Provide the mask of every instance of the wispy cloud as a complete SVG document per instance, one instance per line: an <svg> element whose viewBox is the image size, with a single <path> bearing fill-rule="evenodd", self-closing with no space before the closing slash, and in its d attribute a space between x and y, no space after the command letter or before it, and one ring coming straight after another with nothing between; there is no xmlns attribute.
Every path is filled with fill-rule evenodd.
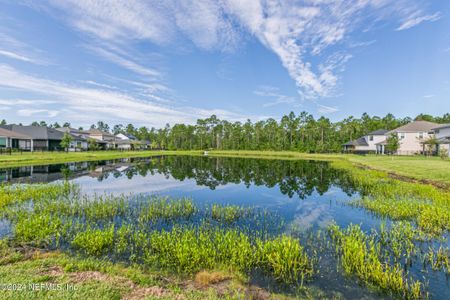
<svg viewBox="0 0 450 300"><path fill-rule="evenodd" d="M1 56L20 61L40 65L48 65L49 63L48 59L43 59L39 50L32 47L23 42L20 41L10 35L5 33L5 28L0 28L0 56Z"/></svg>
<svg viewBox="0 0 450 300"><path fill-rule="evenodd" d="M164 47L189 49L196 47L204 51L233 52L250 37L258 41L279 58L280 62L295 83L300 99L314 99L339 95L340 80L346 64L351 58L355 47L372 45L373 41L355 43L350 36L352 32L371 30L372 25L388 20L391 26L398 31L409 29L422 23L435 21L442 17L440 12L429 12L427 1L395 0L343 0L339 1L321 0L290 1L262 0L245 1L241 0L166 0L102 1L81 0L51 1L43 3L35 2L30 6L65 22L76 31L83 33L84 49L137 75L138 80L129 80L136 90L135 99L148 99L154 104L168 104L173 102L166 96L173 91L164 80L166 72L129 52L129 48L139 49L141 45L150 43ZM295 103L297 99L277 93L270 96L274 101L264 103L264 107ZM34 59L25 53L8 48L1 55L20 60ZM226 65L221 65L216 73L219 77L229 79L230 73ZM95 87L109 89L104 82L96 85L93 80L89 85ZM332 108L324 106L318 110L330 112ZM113 89L116 94L127 95L118 89Z"/></svg>
<svg viewBox="0 0 450 300"><path fill-rule="evenodd" d="M317 106L318 108L318 112L323 114L327 114L332 113L339 111L340 110L336 107L332 107L318 104Z"/></svg>
<svg viewBox="0 0 450 300"><path fill-rule="evenodd" d="M409 16L396 30L400 31L403 30L409 29L418 25L426 21L433 22L438 20L441 18L441 14L438 12L433 14L423 15L422 16L420 12L415 12Z"/></svg>
<svg viewBox="0 0 450 300"><path fill-rule="evenodd" d="M20 60L26 62L35 62L32 59L27 57L20 54L14 53L9 51L1 50L0 51L0 55L10 58L17 59L15 60Z"/></svg>
<svg viewBox="0 0 450 300"><path fill-rule="evenodd" d="M154 69L143 66L129 58L125 57L110 50L103 48L95 46L86 46L86 48L90 50L96 54L122 67L138 74L152 78L156 78L161 76L160 72Z"/></svg>
<svg viewBox="0 0 450 300"><path fill-rule="evenodd" d="M350 33L362 26L366 28L372 24L388 18L402 20L397 30L407 29L426 21L434 21L440 18L440 13L429 14L425 13L426 5L415 4L408 0L399 0L285 1L262 0L248 1L237 0L219 1L212 0L180 1L171 0L163 1L150 0L122 1L111 1L106 5L102 1L76 0L61 1L54 0L49 1L57 11L57 16L67 21L77 30L85 32L98 39L122 45L128 41L149 41L158 45L175 45L181 41L190 41L200 49L227 51L235 49L244 35L252 35L278 56L281 62L297 85L299 94L303 98L316 98L334 95L342 70L342 65L352 56L342 50L337 56L332 47L347 40ZM141 74L152 76L154 71L118 54L101 49L96 49L98 54L128 69ZM332 56L334 62L328 62Z"/></svg>
<svg viewBox="0 0 450 300"><path fill-rule="evenodd" d="M44 116L49 118L53 118L57 116L60 112L56 110L38 109L20 109L17 111L17 115L23 117L30 117L34 115L39 115Z"/></svg>
<svg viewBox="0 0 450 300"><path fill-rule="evenodd" d="M162 126L166 123L193 123L198 118L205 118L215 114L222 118L233 120L244 120L251 116L238 114L230 111L218 109L210 110L191 107L180 107L176 108L159 104L149 99L142 99L117 91L76 86L57 81L44 79L23 73L7 65L0 65L0 87L18 90L27 93L31 92L45 96L55 102L51 109L40 106L39 108L19 108L17 113L21 116L29 116L40 113L47 113L49 117L55 117L59 111L53 108L59 105L64 108L64 116L65 120L82 122L86 124L94 122L98 119L113 122L130 122L152 126ZM27 102L22 102L25 106Z"/></svg>
<svg viewBox="0 0 450 300"><path fill-rule="evenodd" d="M426 94L428 95L424 95L423 98L429 98L427 99L435 97L437 95L433 94Z"/></svg>
<svg viewBox="0 0 450 300"><path fill-rule="evenodd" d="M279 92L279 88L271 86L263 85L264 86L259 86L253 93L256 95L269 98L274 99L274 101L268 102L263 104L263 107L270 107L281 104L290 104L295 103L295 98L293 97L284 95Z"/></svg>

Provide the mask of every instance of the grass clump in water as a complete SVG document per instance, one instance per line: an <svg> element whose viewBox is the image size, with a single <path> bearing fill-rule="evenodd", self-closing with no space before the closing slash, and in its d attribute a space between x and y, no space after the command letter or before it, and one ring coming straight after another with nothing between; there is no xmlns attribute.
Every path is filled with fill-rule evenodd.
<svg viewBox="0 0 450 300"><path fill-rule="evenodd" d="M113 245L114 239L114 225L109 226L109 227L102 230L100 229L93 229L89 228L85 231L77 233L71 243L72 247L85 251L88 255L99 256L107 254L111 249Z"/></svg>
<svg viewBox="0 0 450 300"><path fill-rule="evenodd" d="M71 250L87 256L128 263L132 263L175 273L193 275L203 270L226 270L249 274L257 270L262 271L268 276L289 284L302 283L313 276L313 263L297 239L287 236L277 237L269 212L251 213L252 209L243 207L214 205L211 210L198 208L191 199L171 199L163 197L146 196L136 197L96 195L91 198L82 197L75 192L71 194L50 194L46 197L33 199L28 202L20 201L5 208L3 214L11 222L13 229L12 241L35 244L45 248Z"/></svg>
<svg viewBox="0 0 450 300"><path fill-rule="evenodd" d="M358 225L351 225L345 229L340 229L336 224L329 227L330 236L336 245L336 250L342 267L345 273L351 275L355 275L363 282L369 285L372 285L397 297L408 299L421 299L424 295L422 283L408 278L403 269L399 263L389 264L389 259L383 255L381 244L376 238L377 234L371 235L366 235Z"/></svg>
<svg viewBox="0 0 450 300"><path fill-rule="evenodd" d="M184 198L182 199L176 199L176 200L165 197L153 197L148 203L140 208L139 217L139 221L144 223L147 222L154 222L159 219L172 220L179 218L183 218L187 219L196 213L197 209L195 205L191 199Z"/></svg>
<svg viewBox="0 0 450 300"><path fill-rule="evenodd" d="M216 220L216 221L230 224L235 222L248 216L249 216L253 209L236 205L224 205L214 204L211 208L211 215L212 219Z"/></svg>

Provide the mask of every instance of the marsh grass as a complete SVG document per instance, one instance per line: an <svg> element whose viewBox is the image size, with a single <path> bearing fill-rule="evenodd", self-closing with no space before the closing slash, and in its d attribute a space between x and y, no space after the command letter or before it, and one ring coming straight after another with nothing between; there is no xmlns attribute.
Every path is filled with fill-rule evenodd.
<svg viewBox="0 0 450 300"><path fill-rule="evenodd" d="M438 236L450 230L450 193L439 189L431 185L402 181L390 178L386 172L356 168L349 163L344 161L334 161L331 165L335 168L347 170L348 179L354 184L356 190L361 194L361 198L356 200L350 201L348 204L366 209L380 216L387 217L393 220L405 220L414 221L423 232Z"/></svg>
<svg viewBox="0 0 450 300"><path fill-rule="evenodd" d="M424 289L424 285L419 281L410 278L399 262L395 262L391 263L390 258L383 249L382 244L390 240L392 252L396 253L398 247L402 247L402 240L396 241L397 232L387 237L385 231L382 235L382 241L379 240L376 233L368 235L363 232L359 225L350 225L347 229L342 229L335 225L331 225L329 228L330 235L335 244L335 249L340 261L340 264L346 274L355 276L365 284L371 285L396 297L407 299L420 299L426 296Z"/></svg>
<svg viewBox="0 0 450 300"><path fill-rule="evenodd" d="M16 243L25 244L52 249L62 249L89 257L103 258L110 261L144 265L149 268L182 274L194 275L200 271L218 269L235 271L248 274L258 269L268 276L287 284L301 284L312 277L314 272L313 261L306 253L299 240L289 236L278 236L277 231L282 223L267 212L245 207L215 205L198 208L191 199L173 199L165 197L145 196L126 196L96 195L92 197L81 196L77 187L61 187L54 185L48 194L44 194L45 186L36 186L39 192L31 193L39 197L23 198L2 208L0 213L12 223L13 233L12 240ZM32 186L17 186L18 195L22 195L22 190L32 191Z"/></svg>
<svg viewBox="0 0 450 300"><path fill-rule="evenodd" d="M213 204L211 208L211 216L214 220L230 224L235 222L240 219L248 217L252 213L253 209L251 208L235 205L225 205Z"/></svg>

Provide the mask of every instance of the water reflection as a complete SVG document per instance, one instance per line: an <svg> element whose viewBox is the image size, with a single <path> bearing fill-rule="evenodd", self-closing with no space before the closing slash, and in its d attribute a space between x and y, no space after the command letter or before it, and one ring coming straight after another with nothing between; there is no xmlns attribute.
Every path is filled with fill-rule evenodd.
<svg viewBox="0 0 450 300"><path fill-rule="evenodd" d="M124 192L131 188L134 192L133 185L139 184L139 179L148 178L158 181L151 185L146 181L141 181L149 187L160 184L167 179L175 180L179 184L187 180L191 180L199 187L206 187L212 190L232 184L244 184L248 189L251 185L272 188L276 187L281 193L291 198L295 196L303 200L316 192L320 195L327 193L332 186L337 186L348 195L353 194L354 190L346 174L342 171L330 168L327 162L314 162L302 160L290 161L250 159L222 158L190 156L163 156L148 158L133 158L103 161L84 162L39 166L30 166L4 169L0 169L0 182L21 183L49 182L66 179L87 178L94 178L99 182L114 182L116 191L121 181L112 179L133 179L134 184L120 185ZM108 190L105 184L103 189Z"/></svg>

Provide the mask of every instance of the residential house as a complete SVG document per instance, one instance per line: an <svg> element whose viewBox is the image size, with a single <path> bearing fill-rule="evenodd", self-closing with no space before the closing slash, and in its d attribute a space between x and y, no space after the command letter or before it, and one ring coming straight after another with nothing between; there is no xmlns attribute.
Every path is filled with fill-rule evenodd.
<svg viewBox="0 0 450 300"><path fill-rule="evenodd" d="M437 153L439 153L440 149L445 149L450 158L450 124L442 124L432 129L434 133L436 140L437 145L436 150Z"/></svg>
<svg viewBox="0 0 450 300"><path fill-rule="evenodd" d="M68 151L84 151L88 150L88 141L89 135L86 133L84 131L68 127L63 127L61 128L57 128L57 130L66 133L70 134L72 140L69 146Z"/></svg>
<svg viewBox="0 0 450 300"><path fill-rule="evenodd" d="M116 147L116 142L117 138L113 134L99 130L100 129L91 129L84 131L89 137L90 138L95 139L98 144L104 149L115 149Z"/></svg>
<svg viewBox="0 0 450 300"><path fill-rule="evenodd" d="M116 135L115 134L116 140L116 145L117 149L122 150L133 150L139 148L140 148L141 144L135 136L128 134L120 133Z"/></svg>
<svg viewBox="0 0 450 300"><path fill-rule="evenodd" d="M64 134L56 129L50 128L43 126L26 126L11 124L13 125L1 125L0 128L6 129L15 133L21 134L31 138L30 151L48 151L61 150L60 144Z"/></svg>
<svg viewBox="0 0 450 300"><path fill-rule="evenodd" d="M357 153L384 153L384 149L380 146L377 145L386 140L385 134L389 131L382 129L370 132L366 135L355 140L347 142L343 145L344 151L348 152Z"/></svg>
<svg viewBox="0 0 450 300"><path fill-rule="evenodd" d="M426 150L425 145L428 140L434 137L433 127L434 128L438 127L439 124L431 122L425 121L414 121L405 125L390 131L386 133L386 137L388 137L392 134L396 134L399 139L399 148L396 154L401 155L411 155L416 154L425 153Z"/></svg>
<svg viewBox="0 0 450 300"><path fill-rule="evenodd" d="M7 148L24 150L31 151L32 140L31 137L27 136L27 135L16 132L2 128L0 128L0 148Z"/></svg>
<svg viewBox="0 0 450 300"><path fill-rule="evenodd" d="M121 140L138 140L134 135L128 134L120 133L116 135L115 134L116 138L117 138Z"/></svg>

